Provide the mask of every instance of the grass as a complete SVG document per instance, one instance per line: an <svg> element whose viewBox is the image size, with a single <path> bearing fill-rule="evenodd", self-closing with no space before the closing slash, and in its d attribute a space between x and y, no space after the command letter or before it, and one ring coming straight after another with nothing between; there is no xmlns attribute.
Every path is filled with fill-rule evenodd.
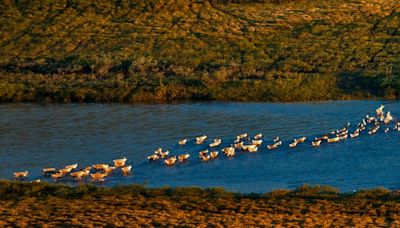
<svg viewBox="0 0 400 228"><path fill-rule="evenodd" d="M44 0L39 2L23 1L11 1L0 8L0 102L36 101L77 102L163 102L183 100L292 101L383 97L397 99L400 95L400 6L397 0L374 1L370 0L205 0L194 1L184 0L168 0L96 1L89 2L71 0L58 2Z"/></svg>
<svg viewBox="0 0 400 228"><path fill-rule="evenodd" d="M87 185L72 187L56 184L43 183L35 184L7 181L0 181L0 226L41 226L45 224L52 226L127 226L134 224L138 226L249 226L357 226L398 226L400 219L400 197L398 193L383 189L362 190L355 193L341 193L336 189L329 186L311 186L305 185L293 190L277 190L263 194L254 193L250 194L244 194L228 192L221 188L211 188L203 189L194 187L174 188L169 187L153 189L138 185L120 186L109 188L98 187Z"/></svg>

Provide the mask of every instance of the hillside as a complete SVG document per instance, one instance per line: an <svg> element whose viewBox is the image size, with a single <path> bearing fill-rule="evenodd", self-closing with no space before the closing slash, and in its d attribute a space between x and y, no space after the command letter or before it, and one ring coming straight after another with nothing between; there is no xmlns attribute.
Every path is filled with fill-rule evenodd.
<svg viewBox="0 0 400 228"><path fill-rule="evenodd" d="M179 0L51 1L15 1L7 0L0 7L0 102L29 101L127 102L150 101L167 101L197 99L281 101L340 99L377 97L396 98L400 97L400 3L396 0L199 0Z"/></svg>

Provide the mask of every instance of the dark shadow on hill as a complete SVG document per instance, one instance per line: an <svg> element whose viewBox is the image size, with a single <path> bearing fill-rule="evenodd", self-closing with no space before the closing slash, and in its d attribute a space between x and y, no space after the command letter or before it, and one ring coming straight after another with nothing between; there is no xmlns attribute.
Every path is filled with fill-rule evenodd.
<svg viewBox="0 0 400 228"><path fill-rule="evenodd" d="M346 94L350 94L356 96L374 97L377 96L382 95L379 89L380 89L377 82L374 82L374 80L370 78L365 77L363 72L364 71L360 70L359 71L355 71L351 72L347 71L339 73L337 77L337 87Z"/></svg>

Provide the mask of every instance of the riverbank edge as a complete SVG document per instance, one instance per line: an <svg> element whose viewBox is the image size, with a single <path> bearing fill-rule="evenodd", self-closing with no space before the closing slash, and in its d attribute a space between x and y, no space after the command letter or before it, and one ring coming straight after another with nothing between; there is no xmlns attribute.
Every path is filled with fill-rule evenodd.
<svg viewBox="0 0 400 228"><path fill-rule="evenodd" d="M363 101L361 100L370 101L395 101L400 99L396 97L376 96L364 96L360 97L352 96L347 96L342 98L334 99L322 99L300 100L295 100L291 101L285 100L247 100L245 101L233 99L187 99L168 101L157 100L139 101L101 101L62 101L44 100L22 101L0 101L0 104L35 104L39 105L62 104L60 105L69 104L112 104L135 105L155 105L174 104L197 103L221 102L240 103L303 103L326 102L349 101Z"/></svg>
<svg viewBox="0 0 400 228"><path fill-rule="evenodd" d="M185 83L154 85L143 86L137 88L128 81L124 80L116 82L111 82L101 78L88 79L82 76L81 80L90 80L85 83L74 80L61 80L66 75L46 75L29 77L25 75L6 78L0 71L0 103L36 102L41 103L69 103L73 102L80 103L166 103L194 101L226 101L249 102L293 102L339 100L386 99L398 99L400 96L396 90L391 90L387 92L380 91L364 86L353 87L346 89L338 85L337 78L331 77L314 76L299 78L294 81L287 79L276 80L230 81L216 84L199 81L197 85L186 85ZM137 79L141 82L157 82L150 79ZM58 79L62 82L55 82L50 79ZM37 77L42 80L35 81Z"/></svg>
<svg viewBox="0 0 400 228"><path fill-rule="evenodd" d="M92 184L84 184L77 186L70 186L63 184L50 183L46 182L38 183L33 183L21 181L5 180L0 180L0 199L4 200L15 199L26 197L55 197L69 199L77 199L87 197L114 196L126 194L140 195L146 197L156 197L199 196L210 199L229 197L239 199L244 198L251 199L264 198L271 199L278 198L280 199L285 198L322 199L339 200L357 198L363 198L385 200L400 200L400 190L391 190L381 187L376 188L355 190L354 192L341 192L335 187L324 185L302 185L293 190L283 189L277 189L269 192L261 193L244 193L229 191L221 187L204 188L195 186L181 187L173 187L167 186L156 188L152 188L137 184L125 185L121 185L110 187L97 186Z"/></svg>
<svg viewBox="0 0 400 228"><path fill-rule="evenodd" d="M381 227L400 226L400 194L396 191L391 191L384 188L367 189L354 192L340 192L333 187L317 185L312 186L304 185L292 190L281 189L265 193L255 193L245 194L230 192L220 188L176 187L148 188L142 185L134 185L118 186L110 188L96 186L88 184L75 187L51 183L36 183L9 181L0 181L0 227L141 227L145 226L154 227L261 227L356 227L377 226Z"/></svg>

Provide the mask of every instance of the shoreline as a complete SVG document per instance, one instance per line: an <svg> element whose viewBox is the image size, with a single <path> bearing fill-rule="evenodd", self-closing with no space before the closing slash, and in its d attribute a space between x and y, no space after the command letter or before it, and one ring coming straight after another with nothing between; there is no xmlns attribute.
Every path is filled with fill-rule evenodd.
<svg viewBox="0 0 400 228"><path fill-rule="evenodd" d="M100 186L89 183L85 183L78 185L69 185L64 183L36 182L10 180L4 179L0 179L0 199L11 199L11 197L49 197L72 198L81 198L86 194L94 196L124 194L137 194L148 195L153 194L156 196L168 195L166 196L187 195L195 193L203 194L207 197L213 197L213 194L226 194L233 197L244 198L261 198L265 197L269 198L292 197L306 198L310 197L315 199L322 198L340 199L356 197L361 198L396 198L400 199L400 189L389 190L389 189L382 187L365 188L352 191L341 191L337 188L327 185L317 185L304 184L292 189L277 189L270 191L258 193L254 192L244 193L227 190L223 187L217 187L179 186L173 187L169 186L155 187L149 187L144 184L125 184L113 186Z"/></svg>
<svg viewBox="0 0 400 228"><path fill-rule="evenodd" d="M77 105L84 104L108 104L112 105L116 104L125 105L163 105L167 104L176 105L182 104L205 103L244 103L248 104L252 103L259 104L267 103L276 104L299 103L297 104L306 103L322 103L327 102L366 101L388 101L388 102L400 100L400 98L376 97L347 97L349 98L337 99L332 99L310 100L305 100L281 101L277 100L273 101L255 100L251 100L245 101L237 100L205 99L191 99L185 100L163 101L141 101L129 102L117 101L113 102L93 101L85 101L81 102L77 101L70 101L66 102L58 101L0 101L0 105L9 104L26 104L45 105L60 104L58 105L77 104Z"/></svg>
<svg viewBox="0 0 400 228"><path fill-rule="evenodd" d="M68 198L72 196L87 193L85 189L90 189L94 193L102 195L110 195L119 194L119 190L125 195L127 188L130 192L133 188L135 193L145 194L152 192L166 191L169 194L176 191L180 194L186 190L189 192L193 190L205 193L216 191L233 195L237 197L248 197L252 198L257 197L274 196L294 196L324 198L328 195L334 198L353 197L366 196L376 198L375 192L380 198L381 194L392 197L395 196L400 198L400 189L392 189L381 186L369 187L350 190L341 190L337 187L329 185L315 184L311 184L305 183L296 187L290 188L277 188L263 192L256 192L249 191L245 192L238 190L230 190L220 186L201 186L193 185L177 186L166 185L152 186L146 183L126 183L111 185L104 185L97 182L85 182L77 184L70 182L50 182L46 181L36 182L24 179L19 180L13 179L0 179L0 193L11 193L10 188L20 188L25 189L27 193L17 191L16 197L64 197ZM57 188L66 190L67 195L57 195ZM47 195L43 195L41 191L50 189ZM0 199L8 199L6 194L6 197L0 194Z"/></svg>
<svg viewBox="0 0 400 228"><path fill-rule="evenodd" d="M195 226L199 227L214 226L265 226L269 227L286 226L364 226L368 225L383 226L393 226L400 225L400 196L398 192L380 188L360 191L355 193L340 193L337 189L327 186L301 186L294 190L277 190L262 194L239 194L226 191L221 188L196 188L192 187L180 188L147 188L138 185L120 186L112 188L101 188L88 185L73 188L60 185L41 183L21 183L13 181L0 181L0 225L5 226L84 226Z"/></svg>

